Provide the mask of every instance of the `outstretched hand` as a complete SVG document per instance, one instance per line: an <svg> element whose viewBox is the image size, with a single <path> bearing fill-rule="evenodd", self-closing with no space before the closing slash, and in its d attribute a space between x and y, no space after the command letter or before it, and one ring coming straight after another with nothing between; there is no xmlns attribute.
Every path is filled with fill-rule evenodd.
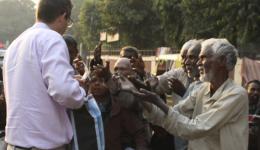
<svg viewBox="0 0 260 150"><path fill-rule="evenodd" d="M182 97L182 95L183 97L186 91L186 88L184 86L181 82L182 81L177 80L179 79L173 78L169 78L168 80L168 84L171 90L177 94Z"/></svg>
<svg viewBox="0 0 260 150"><path fill-rule="evenodd" d="M144 81L146 85L148 85L152 91L155 91L156 87L158 86L159 82L158 78L155 76L151 76L151 77Z"/></svg>
<svg viewBox="0 0 260 150"><path fill-rule="evenodd" d="M161 101L160 97L156 94L147 90L141 88L139 91L132 91L135 96L139 97L140 100L151 103L157 105L158 101Z"/></svg>
<svg viewBox="0 0 260 150"><path fill-rule="evenodd" d="M133 76L129 75L128 77L127 75L127 79L132 82L137 89L141 89L142 88L148 90L150 90L151 89L149 84L147 84L144 82L140 80L135 76Z"/></svg>
<svg viewBox="0 0 260 150"><path fill-rule="evenodd" d="M133 91L131 92L141 100L144 102L152 103L153 104L160 108L165 114L167 114L169 109L169 107L164 102L156 93L152 92L149 91L144 89L140 89L140 91ZM150 108L146 105L146 107L149 111ZM143 103L144 104L145 106L145 103Z"/></svg>
<svg viewBox="0 0 260 150"><path fill-rule="evenodd" d="M106 81L111 78L110 66L110 62L108 61L106 61L106 65L104 66L98 64L98 65L93 67L93 71L95 71L98 76L103 77L104 77L104 78Z"/></svg>

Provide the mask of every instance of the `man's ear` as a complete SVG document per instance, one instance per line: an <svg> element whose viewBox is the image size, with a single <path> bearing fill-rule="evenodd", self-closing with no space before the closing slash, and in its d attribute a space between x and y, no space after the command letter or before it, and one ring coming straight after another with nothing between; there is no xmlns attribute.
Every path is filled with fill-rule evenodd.
<svg viewBox="0 0 260 150"><path fill-rule="evenodd" d="M227 60L225 56L224 55L220 55L222 56L219 56L218 60L217 60L220 66L222 67L226 67Z"/></svg>
<svg viewBox="0 0 260 150"><path fill-rule="evenodd" d="M57 18L58 22L64 22L62 21L66 20L66 13L65 12Z"/></svg>

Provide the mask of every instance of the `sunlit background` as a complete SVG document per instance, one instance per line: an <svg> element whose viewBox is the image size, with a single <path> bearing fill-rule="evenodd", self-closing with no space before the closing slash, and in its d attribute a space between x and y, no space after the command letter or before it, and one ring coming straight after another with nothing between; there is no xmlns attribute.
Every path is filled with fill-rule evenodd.
<svg viewBox="0 0 260 150"><path fill-rule="evenodd" d="M178 52L185 41L196 38L198 39L217 38L225 38L238 48L241 57L246 56L252 58L256 58L260 59L260 5L260 0L215 0L213 4L211 0L72 0L73 6L71 17L74 22L73 27L68 29L66 34L71 34L78 41L80 51L90 54L101 39L103 40L102 51L109 55L117 55L120 48L127 45L131 45L137 47L145 55L154 56L156 51L162 48L169 49L169 52ZM40 0L0 0L0 48L6 49L11 42L25 30L34 24L35 20L35 4Z"/></svg>
<svg viewBox="0 0 260 150"><path fill-rule="evenodd" d="M36 3L40 0L31 0L35 3Z"/></svg>
<svg viewBox="0 0 260 150"><path fill-rule="evenodd" d="M66 32L73 35L86 49L93 49L100 39L101 32L106 37L103 46L109 49L117 49L125 45L132 45L142 49L147 49L151 50L160 47L170 47L178 51L184 42L192 38L205 39L215 37L227 38L233 44L238 47L240 51L250 51L259 53L260 41L260 28L259 24L260 20L260 0L252 0L248 1L242 0L233 0L229 1L217 0L213 3L208 0L117 0L71 0L73 4L72 17L74 21L73 27ZM33 25L35 21L34 13L35 9L35 4L40 0L0 0L0 41L8 46L14 39L26 29ZM113 37L119 37L115 40L108 40L110 35ZM256 56L254 52L251 56Z"/></svg>

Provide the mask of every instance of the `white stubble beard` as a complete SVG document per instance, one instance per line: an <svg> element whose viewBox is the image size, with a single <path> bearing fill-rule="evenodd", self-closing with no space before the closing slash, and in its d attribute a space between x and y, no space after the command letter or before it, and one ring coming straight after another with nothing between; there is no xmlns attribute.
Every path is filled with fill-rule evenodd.
<svg viewBox="0 0 260 150"><path fill-rule="evenodd" d="M214 75L212 71L210 71L207 73L204 72L201 76L200 74L200 80L204 82L208 82L212 81L212 80L214 77Z"/></svg>

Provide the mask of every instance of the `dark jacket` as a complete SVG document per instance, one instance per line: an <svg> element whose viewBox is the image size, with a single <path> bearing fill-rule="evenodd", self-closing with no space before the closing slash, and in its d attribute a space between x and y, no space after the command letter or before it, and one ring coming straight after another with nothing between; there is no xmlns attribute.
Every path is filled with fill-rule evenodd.
<svg viewBox="0 0 260 150"><path fill-rule="evenodd" d="M148 138L147 133L145 129L146 125L143 120L138 117L136 113L128 109L121 108L117 103L112 102L104 108L101 109L104 128L105 134L105 138L106 150L122 150L127 147L132 147L138 150L144 150L148 149ZM93 150L97 150L96 134L95 133L94 120L86 110L84 106L81 109L74 111L75 122L76 124L77 136L80 150L84 150L88 149Z"/></svg>

